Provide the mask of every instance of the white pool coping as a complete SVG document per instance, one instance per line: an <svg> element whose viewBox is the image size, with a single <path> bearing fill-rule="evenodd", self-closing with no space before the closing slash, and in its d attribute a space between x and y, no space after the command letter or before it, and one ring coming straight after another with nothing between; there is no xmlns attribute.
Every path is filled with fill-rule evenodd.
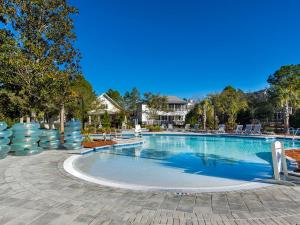
<svg viewBox="0 0 300 225"><path fill-rule="evenodd" d="M70 157L65 160L63 166L65 170L72 175L83 180L93 183L101 185L106 186L117 188L127 189L139 191L162 191L177 192L186 193L193 192L191 193L202 192L220 192L233 191L246 190L258 188L267 187L274 184L266 183L262 181L245 181L244 183L237 185L222 186L216 187L215 186L209 187L176 187L177 188L171 187L165 187L157 186L141 185L125 183L113 181L103 178L99 177L95 177L85 173L77 169L74 164L77 159L88 153L95 152L104 148L112 147L110 146L103 146L96 149L90 149L78 155L74 155ZM129 145L141 144L144 142L137 142L135 143L128 143L116 144L115 147Z"/></svg>
<svg viewBox="0 0 300 225"><path fill-rule="evenodd" d="M195 188L183 187L166 187L142 185L131 184L112 181L99 177L94 177L80 171L75 168L74 164L76 160L84 156L80 155L73 155L65 160L63 166L66 171L72 175L76 177L95 184L117 188L128 189L138 191L164 191L175 192L186 193L193 192L191 193L202 192L220 192L233 191L246 190L258 188L267 187L273 185L273 184L258 182L245 181L245 183L240 184L236 185L217 187L199 187Z"/></svg>

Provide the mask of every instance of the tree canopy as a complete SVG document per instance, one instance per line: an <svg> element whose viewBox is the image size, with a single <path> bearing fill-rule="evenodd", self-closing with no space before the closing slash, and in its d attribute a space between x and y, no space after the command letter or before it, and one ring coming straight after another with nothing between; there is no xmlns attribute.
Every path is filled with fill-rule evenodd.
<svg viewBox="0 0 300 225"><path fill-rule="evenodd" d="M106 94L112 99L118 103L119 105L123 107L123 98L119 91L111 89L107 90Z"/></svg>
<svg viewBox="0 0 300 225"><path fill-rule="evenodd" d="M227 120L227 124L230 129L234 129L236 122L237 116L239 111L246 108L247 106L247 102L244 93L240 90L235 89L232 86L228 86L224 88L224 89L218 96L216 99L216 107L220 113L222 113L226 116Z"/></svg>
<svg viewBox="0 0 300 225"><path fill-rule="evenodd" d="M271 95L275 100L275 104L280 107L284 107L284 123L287 134L289 131L289 116L291 112L290 107L295 107L293 108L299 107L300 101L300 64L296 65L291 65L283 66L267 79L270 84L270 88L269 91Z"/></svg>
<svg viewBox="0 0 300 225"><path fill-rule="evenodd" d="M141 100L141 98L139 90L137 88L133 88L129 93L129 91L125 92L123 99L124 101L124 107L126 111L130 114L133 114L137 109L138 104Z"/></svg>
<svg viewBox="0 0 300 225"><path fill-rule="evenodd" d="M144 93L144 102L146 102L148 109L146 112L151 119L153 120L157 120L158 118L158 112L161 111L167 111L167 100L166 96L162 96L159 94L155 94L148 92L146 93Z"/></svg>
<svg viewBox="0 0 300 225"><path fill-rule="evenodd" d="M0 7L0 23L5 24L0 30L0 95L2 96L0 104L9 103L9 110L1 109L1 113L6 117L11 118L36 115L41 114L50 116L64 113L64 105L72 102L76 96L83 95L81 91L83 89L88 90L89 95L93 94L87 86L87 82L81 82L82 88L74 89L74 84L80 80L83 81L79 64L80 57L80 53L74 46L76 38L72 16L78 13L77 9L69 4L67 0L57 0L49 1L37 0L33 1L3 0Z"/></svg>

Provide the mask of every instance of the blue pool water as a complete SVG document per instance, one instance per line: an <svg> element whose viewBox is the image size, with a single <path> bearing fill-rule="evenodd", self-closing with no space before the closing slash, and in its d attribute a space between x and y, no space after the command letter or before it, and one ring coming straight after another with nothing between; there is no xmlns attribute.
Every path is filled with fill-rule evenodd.
<svg viewBox="0 0 300 225"><path fill-rule="evenodd" d="M143 136L145 142L142 146L128 147L122 147L106 149L80 157L74 163L75 168L82 173L97 179L108 185L130 188L141 189L153 189L196 190L200 189L208 191L245 188L262 184L259 179L268 179L272 177L271 156L271 144L275 139L242 138L236 137L212 136L199 136L157 135L155 136ZM293 147L300 147L300 141L282 140L286 148Z"/></svg>

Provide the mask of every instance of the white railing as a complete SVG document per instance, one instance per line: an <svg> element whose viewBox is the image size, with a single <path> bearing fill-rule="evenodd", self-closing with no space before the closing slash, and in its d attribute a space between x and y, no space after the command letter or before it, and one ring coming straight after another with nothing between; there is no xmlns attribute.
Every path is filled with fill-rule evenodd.
<svg viewBox="0 0 300 225"><path fill-rule="evenodd" d="M154 125L169 124L180 125L184 125L184 121L182 120L170 120L172 121L168 120L147 120L149 121L145 121L144 124L149 125Z"/></svg>

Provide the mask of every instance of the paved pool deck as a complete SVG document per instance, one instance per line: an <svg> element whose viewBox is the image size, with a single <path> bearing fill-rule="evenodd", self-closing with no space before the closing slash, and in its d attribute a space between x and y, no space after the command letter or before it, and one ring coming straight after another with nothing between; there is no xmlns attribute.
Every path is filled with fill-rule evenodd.
<svg viewBox="0 0 300 225"><path fill-rule="evenodd" d="M129 190L112 188L98 185L76 178L64 171L63 164L64 160L74 153L63 150L45 151L38 155L18 157L10 156L0 161L0 225L23 225L27 224L34 225L81 225L85 224L94 225L128 225L132 224L139 225L156 224L173 225L180 225L184 224L191 225L254 224L274 225L285 224L300 224L300 186L286 186L276 185L265 188L243 191L189 194L133 191Z"/></svg>

